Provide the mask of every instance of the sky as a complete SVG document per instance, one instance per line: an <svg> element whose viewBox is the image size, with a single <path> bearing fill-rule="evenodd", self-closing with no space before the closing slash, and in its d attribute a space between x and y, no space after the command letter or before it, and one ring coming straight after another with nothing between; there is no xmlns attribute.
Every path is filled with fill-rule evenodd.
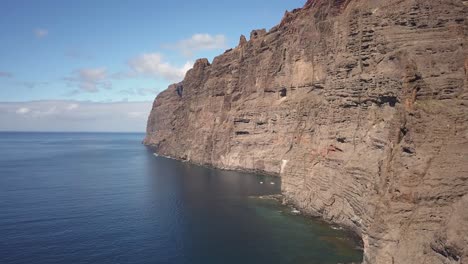
<svg viewBox="0 0 468 264"><path fill-rule="evenodd" d="M250 30L264 28L269 29L279 23L285 11L301 7L306 0L245 0L231 1L207 0L191 1L173 0L169 1L147 0L82 0L72 1L50 0L0 0L0 131L85 131L144 132L148 115L155 96L170 84L183 80L186 71L190 69L197 58L207 58L211 61L216 56L237 45L241 33L249 38Z"/></svg>

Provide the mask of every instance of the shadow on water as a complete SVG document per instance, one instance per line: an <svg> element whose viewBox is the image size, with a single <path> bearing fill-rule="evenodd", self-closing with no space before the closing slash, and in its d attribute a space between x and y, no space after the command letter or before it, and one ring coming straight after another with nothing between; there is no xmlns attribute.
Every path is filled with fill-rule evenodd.
<svg viewBox="0 0 468 264"><path fill-rule="evenodd" d="M154 171L150 174L163 176L155 179L157 185L162 183L157 181L174 181L172 193L177 193L179 207L183 209L184 226L187 238L187 248L192 260L197 263L341 263L358 262L362 260L362 253L353 240L346 232L336 229L321 221L294 214L289 207L281 205L275 200L254 198L261 196L281 193L281 178L233 171L218 170L160 157L148 156L152 161Z"/></svg>
<svg viewBox="0 0 468 264"><path fill-rule="evenodd" d="M347 263L362 260L362 252L357 250L347 234L313 219L291 214L290 209L270 200L255 199L248 197L280 193L280 178L229 171L216 170L155 156L150 150L140 144L143 134L18 133L0 133L0 252L0 264L25 263L49 264L62 263L139 263L143 264L158 263L180 264L241 263L253 264L270 263Z"/></svg>

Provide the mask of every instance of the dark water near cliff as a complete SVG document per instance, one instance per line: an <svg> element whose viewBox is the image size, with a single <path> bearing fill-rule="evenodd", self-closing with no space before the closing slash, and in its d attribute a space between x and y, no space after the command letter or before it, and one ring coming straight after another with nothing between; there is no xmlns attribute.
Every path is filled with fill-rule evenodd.
<svg viewBox="0 0 468 264"><path fill-rule="evenodd" d="M0 133L0 263L177 263L340 263L360 260L362 255L342 231L335 230L319 222L289 213L290 209L282 207L271 201L249 198L249 196L280 193L280 183L278 179L261 176L203 168L155 156L146 148L140 144L144 134L98 134L32 133Z"/></svg>

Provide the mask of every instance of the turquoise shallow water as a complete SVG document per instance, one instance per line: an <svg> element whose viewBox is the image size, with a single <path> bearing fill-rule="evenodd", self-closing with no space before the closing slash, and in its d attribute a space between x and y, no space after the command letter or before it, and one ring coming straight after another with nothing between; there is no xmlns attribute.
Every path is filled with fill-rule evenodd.
<svg viewBox="0 0 468 264"><path fill-rule="evenodd" d="M357 248L355 238L353 239L351 234L336 226L331 226L321 220L295 214L290 207L280 205L277 201L268 199L260 199L252 197L250 203L255 210L257 215L262 218L266 225L270 227L275 236L287 240L282 245L289 254L284 257L286 263L340 263L352 261L359 262L362 258L362 253Z"/></svg>
<svg viewBox="0 0 468 264"><path fill-rule="evenodd" d="M356 248L346 233L334 229L319 221L291 214L290 209L270 200L265 200L251 197L279 193L281 184L278 178L234 172L215 170L154 156L152 151L140 144L144 134L43 133L0 133L0 234L0 263L226 263L344 263L362 260L362 252Z"/></svg>

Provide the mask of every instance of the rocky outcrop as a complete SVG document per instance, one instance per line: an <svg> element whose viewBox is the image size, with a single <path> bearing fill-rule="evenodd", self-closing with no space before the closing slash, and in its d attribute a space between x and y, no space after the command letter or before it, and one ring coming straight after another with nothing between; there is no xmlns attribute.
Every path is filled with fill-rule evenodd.
<svg viewBox="0 0 468 264"><path fill-rule="evenodd" d="M205 59L198 60L181 83L172 85L156 98L148 123L146 144L154 146L160 154L220 168L257 171L281 176L284 195L291 202L306 212L349 227L362 236L365 252L364 263L468 263L468 41L468 0L309 0L303 8L287 12L279 25L269 30L253 30L249 40L242 36L238 46L215 58L211 64Z"/></svg>

